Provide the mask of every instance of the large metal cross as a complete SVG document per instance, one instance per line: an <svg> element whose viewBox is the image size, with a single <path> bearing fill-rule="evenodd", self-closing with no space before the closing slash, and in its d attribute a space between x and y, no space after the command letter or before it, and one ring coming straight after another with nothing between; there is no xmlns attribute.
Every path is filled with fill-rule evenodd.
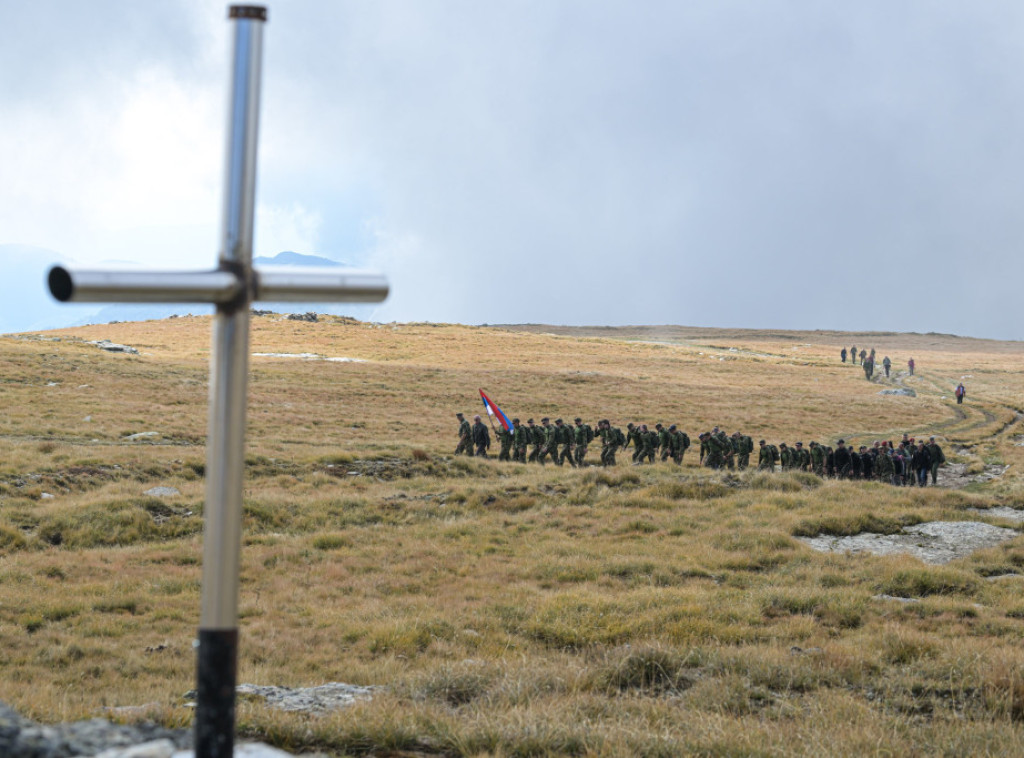
<svg viewBox="0 0 1024 758"><path fill-rule="evenodd" d="M60 301L89 302L120 302L215 303L211 356L202 589L197 662L197 706L195 724L196 758L226 758L233 754L238 637L238 607L250 306L253 301L335 302L379 302L386 298L389 285L383 276L372 273L331 269L283 272L253 270L252 253L262 34L268 11L263 6L230 6L228 17L234 21L234 45L229 107L223 226L218 266L214 270L193 272L72 271L56 266L48 274L49 291Z"/></svg>

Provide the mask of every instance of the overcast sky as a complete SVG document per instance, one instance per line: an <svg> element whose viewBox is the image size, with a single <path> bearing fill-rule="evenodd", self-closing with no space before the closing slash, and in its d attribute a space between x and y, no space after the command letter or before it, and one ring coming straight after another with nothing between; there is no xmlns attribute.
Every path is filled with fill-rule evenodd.
<svg viewBox="0 0 1024 758"><path fill-rule="evenodd" d="M1020 306L1024 209L1024 4L1019 2L723 0L652 1L516 0L500 3L430 0L284 0L270 4L265 36L256 255L293 250L380 269L391 277L393 294L376 318L476 323L645 324L941 332L1024 340ZM197 0L71 2L0 0L0 244L39 247L84 264L107 260L204 267L214 264L218 245L230 32L225 3Z"/></svg>

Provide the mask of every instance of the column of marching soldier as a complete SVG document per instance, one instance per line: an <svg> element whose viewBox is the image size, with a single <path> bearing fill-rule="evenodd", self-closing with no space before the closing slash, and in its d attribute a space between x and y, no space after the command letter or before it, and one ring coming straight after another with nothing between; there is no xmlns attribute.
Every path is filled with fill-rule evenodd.
<svg viewBox="0 0 1024 758"><path fill-rule="evenodd" d="M545 463L548 458L557 465L583 466L590 445L598 438L601 442L600 462L603 466L616 465L616 452L633 447L632 464L653 463L659 454L662 462L669 460L680 466L691 443L689 436L674 424L665 427L660 422L651 429L645 424L628 423L626 434L605 419L598 421L596 431L577 417L573 426L546 417L536 426L532 418L522 425L518 418L512 419L513 429L495 428L501 447L497 460ZM947 461L934 436L926 443L905 435L896 446L890 441L875 441L871 447L861 446L856 451L840 439L834 448L812 441L806 449L800 441L791 447L783 442L777 446L760 439L757 469L761 470L806 471L824 477L883 481L896 485L926 485L929 473L933 484L937 483L938 468ZM743 470L748 468L755 445L750 437L737 431L730 435L717 427L700 435L700 465L710 468ZM487 457L490 444L489 430L477 415L472 425L458 412L459 442L454 454Z"/></svg>

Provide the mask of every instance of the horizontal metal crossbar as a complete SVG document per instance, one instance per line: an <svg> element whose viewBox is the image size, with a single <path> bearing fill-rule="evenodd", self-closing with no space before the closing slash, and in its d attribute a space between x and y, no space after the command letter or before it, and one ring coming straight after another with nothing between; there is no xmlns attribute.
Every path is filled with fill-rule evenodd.
<svg viewBox="0 0 1024 758"><path fill-rule="evenodd" d="M226 269L202 271L145 271L75 270L55 265L49 272L48 283L51 294L60 302L121 302L226 304L239 301L308 302L380 302L387 298L389 287L386 277L374 272L330 268L253 270L253 283L251 291L246 292L246 283L241 275Z"/></svg>

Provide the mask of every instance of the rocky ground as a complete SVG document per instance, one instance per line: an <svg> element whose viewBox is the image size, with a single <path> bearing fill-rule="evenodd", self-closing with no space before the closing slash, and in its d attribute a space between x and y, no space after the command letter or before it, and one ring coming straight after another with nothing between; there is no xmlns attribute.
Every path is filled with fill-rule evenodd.
<svg viewBox="0 0 1024 758"><path fill-rule="evenodd" d="M77 758L87 756L101 758L192 758L192 731L187 729L170 730L150 724L123 725L100 719L54 725L41 725L21 716L0 701L0 758ZM237 687L238 696L263 699L271 707L289 711L304 711L313 714L323 714L372 696L373 688L333 682L309 688L293 688L242 684ZM282 758L290 754L259 744L249 744L236 748L236 756L248 758ZM135 709L129 707L115 710L123 714ZM194 697L194 692L189 692L185 698Z"/></svg>

